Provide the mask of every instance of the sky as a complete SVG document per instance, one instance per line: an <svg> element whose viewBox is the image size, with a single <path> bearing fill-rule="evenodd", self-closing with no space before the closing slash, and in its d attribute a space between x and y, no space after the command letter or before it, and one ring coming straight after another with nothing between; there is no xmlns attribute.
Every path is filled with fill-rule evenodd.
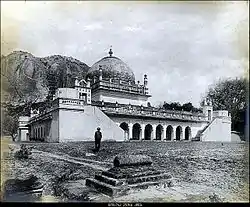
<svg viewBox="0 0 250 207"><path fill-rule="evenodd" d="M210 85L222 78L238 77L245 75L248 68L248 23L249 19L248 4L244 2L159 2L155 1L121 2L117 1L107 2L84 2L78 1L62 2L33 2L25 1L13 2L1 1L1 38L2 54L6 55L15 50L21 50L29 52L36 56L41 57L57 54L71 56L91 66L100 59L107 55L111 45L115 56L119 57L134 71L136 80L143 81L143 75L147 73L149 91L152 96L149 100L153 105L157 105L165 101L185 103L192 102L194 106L199 106L202 97Z"/></svg>

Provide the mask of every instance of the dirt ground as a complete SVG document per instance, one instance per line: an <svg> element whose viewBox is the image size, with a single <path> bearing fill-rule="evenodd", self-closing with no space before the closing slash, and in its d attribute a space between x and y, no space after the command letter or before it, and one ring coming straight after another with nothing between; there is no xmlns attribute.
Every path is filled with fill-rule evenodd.
<svg viewBox="0 0 250 207"><path fill-rule="evenodd" d="M249 172L249 146L245 143L218 143L184 142L125 142L121 143L117 142L103 142L99 153L94 157L91 150L95 144L91 142L80 142L76 143L29 143L28 145L34 147L30 160L18 160L13 158L13 153L9 153L9 149L6 149L9 144L17 149L20 146L16 143L5 143L5 153L1 160L4 165L4 180L12 178L21 178L31 173L35 174L45 186L42 201L65 201L70 200L102 202L118 201L141 202L245 202L249 202L249 182L248 178ZM95 173L108 169L112 166L113 158L119 154L145 154L151 156L155 167L160 170L168 172L174 177L175 183L173 187L158 186L149 188L145 190L135 190L123 196L112 198L99 193L85 186L85 179L93 177ZM68 174L61 182L57 179L66 174Z"/></svg>

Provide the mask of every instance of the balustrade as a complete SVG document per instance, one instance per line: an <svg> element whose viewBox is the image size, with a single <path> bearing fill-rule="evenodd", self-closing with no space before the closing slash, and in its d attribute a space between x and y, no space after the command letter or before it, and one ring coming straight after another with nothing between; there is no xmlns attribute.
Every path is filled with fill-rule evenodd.
<svg viewBox="0 0 250 207"><path fill-rule="evenodd" d="M60 102L58 103L63 104L67 104L74 105L72 104L77 105L85 105L86 102L82 100L81 101L77 100L60 100Z"/></svg>
<svg viewBox="0 0 250 207"><path fill-rule="evenodd" d="M107 113L113 113L128 114L139 115L148 116L152 116L162 118L175 118L182 119L200 121L205 121L206 119L206 117L202 115L195 115L195 114L187 116L187 115L182 114L175 111L176 112L167 111L169 112L163 111L165 112L160 112L144 110L140 108L141 109L134 108L130 109L126 107L102 107L102 110Z"/></svg>
<svg viewBox="0 0 250 207"><path fill-rule="evenodd" d="M111 82L106 80L103 80L99 82L95 82L92 86L92 90L93 90L97 89L101 87L106 89L115 90L124 91L128 92L144 94L145 89L143 85L139 85L133 84L134 85L124 84L124 82L119 83L112 81ZM147 88L146 89L147 91Z"/></svg>

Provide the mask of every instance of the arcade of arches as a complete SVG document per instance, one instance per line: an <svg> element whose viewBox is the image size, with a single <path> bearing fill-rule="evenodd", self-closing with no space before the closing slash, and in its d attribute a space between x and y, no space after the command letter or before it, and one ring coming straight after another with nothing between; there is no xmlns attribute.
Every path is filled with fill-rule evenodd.
<svg viewBox="0 0 250 207"><path fill-rule="evenodd" d="M148 140L190 140L191 138L191 128L188 126L184 127L180 126L177 126L174 131L174 127L171 125L164 126L160 124L156 125L146 124L148 125L141 125L138 123L133 124L129 124L125 122L123 122L119 125L124 131L124 136L125 140L130 140L128 139L135 140L143 140L141 139Z"/></svg>

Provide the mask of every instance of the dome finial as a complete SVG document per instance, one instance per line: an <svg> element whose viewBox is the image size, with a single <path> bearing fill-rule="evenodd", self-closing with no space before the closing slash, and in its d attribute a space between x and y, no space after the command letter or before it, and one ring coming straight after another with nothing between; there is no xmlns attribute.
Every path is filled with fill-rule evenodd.
<svg viewBox="0 0 250 207"><path fill-rule="evenodd" d="M109 53L110 57L113 55L112 48L112 44L110 47Z"/></svg>

